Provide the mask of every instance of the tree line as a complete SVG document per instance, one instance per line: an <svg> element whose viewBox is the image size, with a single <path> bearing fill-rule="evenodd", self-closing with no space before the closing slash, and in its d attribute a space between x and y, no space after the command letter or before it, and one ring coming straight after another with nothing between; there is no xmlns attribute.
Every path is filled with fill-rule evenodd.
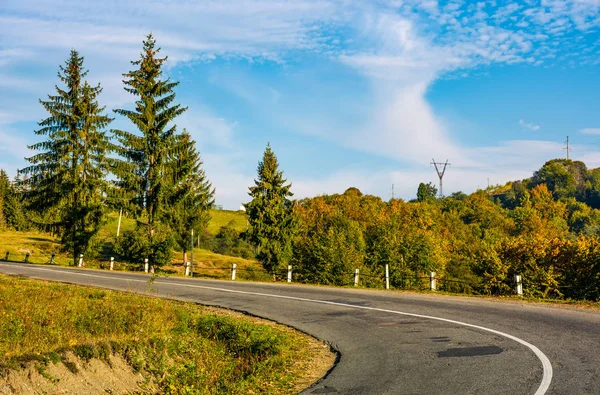
<svg viewBox="0 0 600 395"><path fill-rule="evenodd" d="M144 41L140 58L132 62L132 70L124 74L124 89L136 99L132 109L115 109L114 113L131 121L132 130L106 130L114 120L99 102L102 91L101 85L92 85L85 79L88 72L84 65L84 58L73 49L64 65L59 67L58 76L60 84L56 85L55 92L40 102L49 116L39 122L39 129L34 132L41 140L28 147L35 153L26 159L30 165L20 170L14 183L10 183L4 172L0 174L2 209L1 222L19 231L34 227L60 236L62 249L72 253L74 264L80 255L93 256L103 245L97 236L109 210L124 211L136 219L136 229L122 236L116 246L117 252L133 261L148 258L153 266L169 262L175 243L185 252L190 246L189 231L202 229L209 220L208 210L214 202L214 190L202 167L202 160L189 133L184 129L180 132L173 121L188 109L176 103L174 89L179 83L164 77L163 68L167 57L161 57L153 35L148 35Z"/></svg>
<svg viewBox="0 0 600 395"><path fill-rule="evenodd" d="M365 286L382 285L384 265L391 267L391 285L400 288L417 286L421 277L436 271L441 289L486 294L510 293L513 275L523 275L525 294L532 296L600 300L600 169L588 170L583 162L559 159L550 160L530 178L466 194L460 192L438 199L435 185L420 183L414 200L393 199L388 202L350 187L344 193L294 200L290 184L284 177L273 149L267 144L245 207L250 227L241 233L225 226L214 239L203 237L203 245L218 252L255 258L275 277L290 263L298 281L337 285L351 284L353 270L359 268ZM140 58L132 62L132 70L124 74L124 89L136 98L132 109L114 109L114 114L130 121L132 130L106 130L114 120L99 103L102 87L88 83L82 57L75 49L58 72L60 88L40 102L48 114L35 133L43 139L29 147L36 153L28 158L29 166L19 171L14 183L0 170L0 226L20 230L34 227L60 236L63 250L71 252L75 264L80 254L92 255L103 246L98 233L109 211L125 212L136 220L135 230L126 233L116 242L115 251L130 262L141 262L148 257L150 265L159 266L171 261L174 247L186 253L192 244L191 232L204 237L215 192L202 167L202 160L189 133L179 130L174 122L188 108L176 103L174 89L179 84L162 75L165 60L150 34L145 38Z"/></svg>
<svg viewBox="0 0 600 395"><path fill-rule="evenodd" d="M293 242L294 252L291 259L298 275L307 282L342 285L352 283L352 270L359 268L367 283L379 284L383 283L383 266L390 265L392 287L417 287L430 272L436 272L442 290L499 295L513 293L513 276L522 275L525 294L529 296L600 300L600 169L588 170L583 162L559 159L548 162L530 178L478 191L469 195L459 192L443 198L436 198L437 189L433 185L421 183L417 191L417 199L407 202L400 199L385 201L376 196L364 195L356 188L349 188L345 193L322 196L300 200L295 207L295 217L299 226Z"/></svg>

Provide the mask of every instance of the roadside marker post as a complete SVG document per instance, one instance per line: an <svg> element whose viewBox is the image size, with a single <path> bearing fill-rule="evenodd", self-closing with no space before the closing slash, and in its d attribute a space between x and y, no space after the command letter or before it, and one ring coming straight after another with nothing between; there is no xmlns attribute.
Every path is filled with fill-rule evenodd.
<svg viewBox="0 0 600 395"><path fill-rule="evenodd" d="M435 291L436 289L436 272L430 272L430 289L431 291Z"/></svg>
<svg viewBox="0 0 600 395"><path fill-rule="evenodd" d="M144 261L144 267L145 273L148 273L149 269L148 258L145 258Z"/></svg>
<svg viewBox="0 0 600 395"><path fill-rule="evenodd" d="M55 253L53 252L52 251L50 262L50 264L54 264L55 257Z"/></svg>
<svg viewBox="0 0 600 395"><path fill-rule="evenodd" d="M515 280L516 292L518 296L523 296L522 281L522 277L519 275L515 275Z"/></svg>
<svg viewBox="0 0 600 395"><path fill-rule="evenodd" d="M30 254L31 253L27 252L25 258L24 263L29 263Z"/></svg>
<svg viewBox="0 0 600 395"><path fill-rule="evenodd" d="M292 266L290 265L288 265L287 270L287 282L290 283L292 282Z"/></svg>
<svg viewBox="0 0 600 395"><path fill-rule="evenodd" d="M185 276L189 276L190 274L190 263L191 262L187 261L185 267Z"/></svg>
<svg viewBox="0 0 600 395"><path fill-rule="evenodd" d="M236 272L237 264L233 263L232 266L231 276L231 280L234 281L236 277Z"/></svg>
<svg viewBox="0 0 600 395"><path fill-rule="evenodd" d="M84 267L83 264L84 266L83 259L83 254L80 254L79 259L78 267Z"/></svg>
<svg viewBox="0 0 600 395"><path fill-rule="evenodd" d="M7 250L4 260L6 261L10 260L9 259L10 252L8 251Z"/></svg>
<svg viewBox="0 0 600 395"><path fill-rule="evenodd" d="M390 287L389 267L389 264L386 264L385 267L385 289L389 289Z"/></svg>
<svg viewBox="0 0 600 395"><path fill-rule="evenodd" d="M114 270L114 257L110 257L110 271Z"/></svg>
<svg viewBox="0 0 600 395"><path fill-rule="evenodd" d="M359 268L355 269L354 274L354 285L355 287L358 286L359 282L359 269L357 269Z"/></svg>

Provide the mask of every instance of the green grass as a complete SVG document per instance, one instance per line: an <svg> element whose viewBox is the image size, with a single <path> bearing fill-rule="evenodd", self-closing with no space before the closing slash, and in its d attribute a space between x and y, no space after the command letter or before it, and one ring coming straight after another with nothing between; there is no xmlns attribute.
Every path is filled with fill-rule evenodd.
<svg viewBox="0 0 600 395"><path fill-rule="evenodd" d="M60 240L48 234L35 231L26 232L0 231L0 260L4 259L7 250L11 261L23 261L28 250L30 253L29 263L49 264L53 251L56 255L54 264L66 266L72 264L72 257L65 253L60 253ZM238 266L237 278L243 280L254 280L269 281L271 278L256 261L247 259L223 255L202 249L194 249L195 272L199 276L224 279L230 278L230 273L233 262ZM105 243L105 249L97 259L85 259L85 266L89 268L108 268L112 247L116 239L119 213L114 211L108 215L107 221L100 231L99 235L101 240ZM208 232L216 234L221 226L231 225L240 231L246 230L246 217L244 213L224 210L211 210L212 219L208 225ZM175 251L171 265L165 265L161 270L163 274L184 274L183 258L181 252ZM135 229L135 220L124 216L121 222L121 232ZM115 270L132 270L139 269L139 265L130 265L116 261Z"/></svg>
<svg viewBox="0 0 600 395"><path fill-rule="evenodd" d="M111 354L120 355L137 371L141 372L148 381L148 392L183 394L225 393L230 394L264 393L279 394L296 392L317 376L308 368L320 344L313 339L285 327L258 321L252 318L191 304L119 292L19 278L0 276L0 369L5 373L32 361L45 364L62 360L69 351L86 361L92 358L107 359Z"/></svg>
<svg viewBox="0 0 600 395"><path fill-rule="evenodd" d="M46 233L34 232L0 231L0 260L3 260L7 251L9 252L9 260L22 262L25 258L26 252L30 252L29 263L46 264L50 262L52 251L56 254L54 264L64 266L72 265L72 257L65 253L60 253L60 240ZM237 278L241 280L271 281L271 277L264 270L258 262L242 258L223 255L206 250L195 248L194 253L194 270L197 276L219 279L230 279L232 263L237 264ZM159 273L173 275L184 275L182 252L175 252L171 264L162 267ZM109 258L101 257L97 259L85 259L86 268L109 268ZM116 261L115 270L140 270L140 264L132 265Z"/></svg>
<svg viewBox="0 0 600 395"><path fill-rule="evenodd" d="M207 229L209 233L213 234L217 234L220 228L220 227L230 225L235 229L240 232L246 230L247 226L247 218L245 213L241 211L217 210L210 210L211 220L208 225Z"/></svg>

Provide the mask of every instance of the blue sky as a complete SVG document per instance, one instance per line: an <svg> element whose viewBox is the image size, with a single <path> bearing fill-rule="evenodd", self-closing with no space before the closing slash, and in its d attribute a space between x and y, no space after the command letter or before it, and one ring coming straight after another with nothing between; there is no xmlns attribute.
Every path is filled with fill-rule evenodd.
<svg viewBox="0 0 600 395"><path fill-rule="evenodd" d="M89 81L105 87L100 99L109 109L132 107L132 97L122 89L122 74L130 69L129 61L138 58L144 35L152 31L168 60L167 75L180 81L178 100L190 108L176 123L180 129L187 128L198 143L207 173L217 190L216 202L234 210L245 200L266 143L270 142L297 198L343 191L352 185L388 200L392 183L398 197L413 198L419 182L438 182L430 159L452 162L444 180L445 193L461 190L468 192L487 185L528 177L548 159L564 156L564 139L570 135L573 158L585 161L588 167L600 167L600 0L533 1L505 2L380 0L366 1L334 0L145 1L3 0L0 4L0 166L12 175L25 164L24 157L33 154L25 147L37 140L32 130L45 115L38 99L52 92L58 68L73 47L85 56ZM113 128L133 128L117 117Z"/></svg>

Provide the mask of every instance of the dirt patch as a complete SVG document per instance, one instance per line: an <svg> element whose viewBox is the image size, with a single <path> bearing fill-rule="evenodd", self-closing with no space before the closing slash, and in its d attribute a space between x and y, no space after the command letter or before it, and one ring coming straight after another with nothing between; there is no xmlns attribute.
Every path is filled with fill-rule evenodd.
<svg viewBox="0 0 600 395"><path fill-rule="evenodd" d="M46 366L34 363L28 364L25 368L20 370L10 371L6 377L0 379L0 395L29 394L88 394L92 395L121 394L125 394L143 390L147 387L145 378L140 373L135 373L122 357L111 355L108 361L93 359L87 362L82 360L71 353L67 353L63 359L65 363L50 363Z"/></svg>

